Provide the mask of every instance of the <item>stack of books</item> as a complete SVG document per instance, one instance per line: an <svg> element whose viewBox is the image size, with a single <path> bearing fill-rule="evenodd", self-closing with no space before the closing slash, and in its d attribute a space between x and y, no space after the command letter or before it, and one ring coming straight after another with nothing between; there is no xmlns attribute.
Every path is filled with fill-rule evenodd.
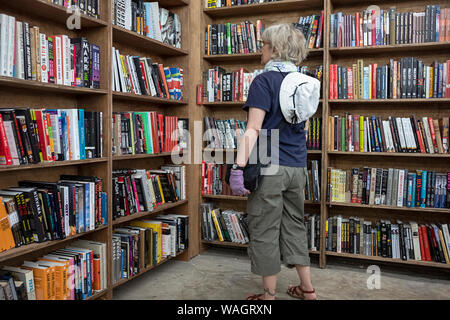
<svg viewBox="0 0 450 320"><path fill-rule="evenodd" d="M102 112L93 112L82 109L43 109L18 108L14 109L0 109L0 165L20 165L69 160L81 160L95 158L101 158L103 153L102 146L103 141L102 126Z"/></svg>
<svg viewBox="0 0 450 320"><path fill-rule="evenodd" d="M406 57L399 60L390 59L389 65L381 65L374 63L364 66L363 60L359 59L356 63L351 66L342 66L335 64L329 64L329 78L330 82L329 91L329 99L389 99L422 98L450 98L450 72L450 59L441 63L435 61L428 65L418 58L412 57Z"/></svg>
<svg viewBox="0 0 450 320"><path fill-rule="evenodd" d="M73 241L70 246L53 251L32 261L25 261L19 266L3 266L0 270L0 300L84 300L88 299L98 292L106 290L107 286L107 260L106 243L86 240Z"/></svg>
<svg viewBox="0 0 450 320"><path fill-rule="evenodd" d="M344 116L335 115L329 117L329 137L330 141L329 150L334 151L377 152L404 152L439 154L445 154L449 152L449 118L435 119L428 117L417 118L413 115L409 117L389 117L385 120L378 116L374 116L350 115L346 112Z"/></svg>
<svg viewBox="0 0 450 320"><path fill-rule="evenodd" d="M0 46L0 75L15 78L75 87L100 88L100 48L96 45L88 42L85 37L75 38L70 38L66 35L60 35L52 36L41 33L39 26L32 26L27 22L18 21L15 17L0 13L0 33L1 37Z"/></svg>
<svg viewBox="0 0 450 320"><path fill-rule="evenodd" d="M86 14L92 17L99 18L100 10L99 11L100 7L101 0L46 0L54 4L60 5L66 8L75 8L79 9L81 13Z"/></svg>
<svg viewBox="0 0 450 320"><path fill-rule="evenodd" d="M149 212L161 205L186 199L186 192L185 177L186 175L185 166L179 165L163 165L160 170L132 169L119 169L113 170L113 219L141 212Z"/></svg>
<svg viewBox="0 0 450 320"><path fill-rule="evenodd" d="M372 221L357 217L344 217L339 215L328 218L326 222L326 250L331 252L359 254L369 256L375 256L405 260L426 261L430 261L449 264L450 244L450 237L448 224L431 223L423 224L419 224L416 222L403 222L399 220L392 222L388 220Z"/></svg>
<svg viewBox="0 0 450 320"><path fill-rule="evenodd" d="M0 190L0 210L3 218L7 215L10 222L9 227L2 230L2 236L5 240L3 250L33 243L64 239L67 237L95 229L100 226L107 224L107 194L103 190L103 182L101 178L90 176L61 175L61 180L57 182L23 181L19 181L19 186Z"/></svg>
<svg viewBox="0 0 450 320"><path fill-rule="evenodd" d="M158 2L145 2L142 0L114 0L112 10L113 14L112 19L113 24L139 34L175 47L176 48L181 48L181 22L178 14L172 12L164 8L160 8Z"/></svg>
<svg viewBox="0 0 450 320"><path fill-rule="evenodd" d="M305 47L310 49L323 47L322 40L323 29L324 19L324 14L323 9L320 14L316 14L309 16L304 17L300 17L298 23L294 23L294 27L302 31L306 41L305 43Z"/></svg>
<svg viewBox="0 0 450 320"><path fill-rule="evenodd" d="M418 169L414 170L390 168L373 168L366 167L362 168L343 169L328 168L328 184L327 197L331 202L350 203L355 203L373 205L415 208L450 208L450 172L445 172L441 173L429 170L424 170Z"/></svg>
<svg viewBox="0 0 450 320"><path fill-rule="evenodd" d="M330 48L374 46L406 44L450 41L450 29L449 25L450 17L450 9L443 8L439 5L426 5L425 11L419 12L404 12L398 13L396 7L392 7L388 10L377 10L373 9L365 10L361 13L357 12L353 15L345 14L341 12L330 14Z"/></svg>
<svg viewBox="0 0 450 320"><path fill-rule="evenodd" d="M242 212L231 210L223 210L215 207L215 205L211 203L202 203L200 207L202 223L202 239L209 241L232 242L242 244L247 244L249 241L249 237L248 226L246 220L246 215Z"/></svg>

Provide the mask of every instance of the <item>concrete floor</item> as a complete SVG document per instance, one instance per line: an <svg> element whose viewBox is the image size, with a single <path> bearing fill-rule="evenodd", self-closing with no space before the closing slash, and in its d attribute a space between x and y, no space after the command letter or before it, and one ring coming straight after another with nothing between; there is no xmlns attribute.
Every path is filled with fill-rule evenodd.
<svg viewBox="0 0 450 320"><path fill-rule="evenodd" d="M250 273L250 264L245 250L216 249L212 248L188 262L172 260L125 284L114 290L114 300L138 300L147 299L176 300L243 300L248 294L262 292L260 278ZM448 274L444 276L437 275L431 276L408 272L393 271L381 266L381 289L368 290L366 282L369 276L366 272L366 267L350 265L331 263L324 269L320 269L312 259L311 271L313 284L319 299L351 299L430 299L434 300L443 299L450 299L450 280ZM282 271L279 275L277 287L277 299L293 299L284 292L289 285L298 283L295 269L289 269L283 266Z"/></svg>

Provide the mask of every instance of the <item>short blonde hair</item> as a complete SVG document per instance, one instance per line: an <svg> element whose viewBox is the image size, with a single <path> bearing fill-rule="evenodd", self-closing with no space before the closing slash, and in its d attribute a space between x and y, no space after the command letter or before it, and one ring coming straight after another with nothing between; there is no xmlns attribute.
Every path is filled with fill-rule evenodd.
<svg viewBox="0 0 450 320"><path fill-rule="evenodd" d="M273 60L284 61L291 61L298 66L307 56L308 52L305 44L306 40L302 32L294 27L292 24L286 23L273 25L265 30L262 35L262 40L270 44L274 51L272 58Z"/></svg>

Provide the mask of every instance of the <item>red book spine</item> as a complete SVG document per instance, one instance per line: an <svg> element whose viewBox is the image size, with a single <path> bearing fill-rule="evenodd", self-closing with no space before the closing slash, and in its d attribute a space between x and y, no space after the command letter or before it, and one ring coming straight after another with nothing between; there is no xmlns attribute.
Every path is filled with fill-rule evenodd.
<svg viewBox="0 0 450 320"><path fill-rule="evenodd" d="M331 63L328 67L328 73L329 77L328 81L329 85L328 92L329 90L328 94L330 95L330 99L334 99L334 95L333 90L334 89L333 82L333 66Z"/></svg>
<svg viewBox="0 0 450 320"><path fill-rule="evenodd" d="M322 37L323 26L324 16L324 12L322 9L321 13L319 25L319 27L317 31L318 33L316 41L315 48L320 48Z"/></svg>
<svg viewBox="0 0 450 320"><path fill-rule="evenodd" d="M240 68L239 73L239 101L243 101L243 84L244 72L243 68Z"/></svg>
<svg viewBox="0 0 450 320"><path fill-rule="evenodd" d="M206 162L202 161L201 168L201 194L204 195L205 193L205 163Z"/></svg>
<svg viewBox="0 0 450 320"><path fill-rule="evenodd" d="M198 86L197 84L197 105L203 105L203 87L200 83Z"/></svg>
<svg viewBox="0 0 450 320"><path fill-rule="evenodd" d="M426 261L426 257L424 247L424 241L421 227L419 225L418 230L419 231L418 233L420 245L421 260Z"/></svg>
<svg viewBox="0 0 450 320"><path fill-rule="evenodd" d="M376 23L375 10L372 10L372 16L371 14L372 20L372 46L375 46L376 42Z"/></svg>
<svg viewBox="0 0 450 320"><path fill-rule="evenodd" d="M422 230L424 243L424 249L426 256L426 261L431 261L430 243L431 239L428 239L428 235L426 228L426 226L422 226Z"/></svg>
<svg viewBox="0 0 450 320"><path fill-rule="evenodd" d="M27 159L27 155L26 155L22 140L20 132L20 129L19 124L17 120L16 115L17 114L13 113L14 122L15 122L16 133L18 138L21 155L24 161Z"/></svg>
<svg viewBox="0 0 450 320"><path fill-rule="evenodd" d="M334 95L334 99L338 99L338 88L337 71L338 68L337 64L334 64L333 67L333 73L334 73L333 77L334 83L333 82L334 87L333 91Z"/></svg>
<svg viewBox="0 0 450 320"><path fill-rule="evenodd" d="M8 141L6 136L6 132L4 128L4 125L2 116L0 113L0 165L12 165L12 160L11 153L9 147Z"/></svg>
<svg viewBox="0 0 450 320"><path fill-rule="evenodd" d="M35 114L37 127L39 140L39 149L41 150L42 156L44 161L51 161L48 157L46 140L45 136L44 127L42 116L42 114L40 110L35 110L34 112Z"/></svg>
<svg viewBox="0 0 450 320"><path fill-rule="evenodd" d="M372 81L370 85L372 86L372 90L371 95L372 93L371 99L376 99L377 83L377 64L372 64Z"/></svg>
<svg viewBox="0 0 450 320"><path fill-rule="evenodd" d="M159 124L158 135L160 140L161 146L160 150L162 151L160 152L165 152L164 135L164 128L163 115L159 114L158 117L158 126Z"/></svg>
<svg viewBox="0 0 450 320"><path fill-rule="evenodd" d="M356 12L355 17L355 45L356 47L360 46L360 13L358 12Z"/></svg>
<svg viewBox="0 0 450 320"><path fill-rule="evenodd" d="M347 69L347 80L348 95L348 99L354 99L353 94L353 69L349 67Z"/></svg>
<svg viewBox="0 0 450 320"><path fill-rule="evenodd" d="M135 180L133 179L131 179L132 183L132 187L136 203L137 212L138 212L142 211L140 209L140 205L138 196L136 187Z"/></svg>
<svg viewBox="0 0 450 320"><path fill-rule="evenodd" d="M430 131L432 139L434 151L436 153L438 153L438 151L436 139L435 128L434 130L433 119L430 117L428 117L428 122L430 129Z"/></svg>
<svg viewBox="0 0 450 320"><path fill-rule="evenodd" d="M145 88L149 96L150 94L151 96L151 92L148 85L147 75L146 75L144 63L142 62L140 62L140 66L141 70L144 80Z"/></svg>

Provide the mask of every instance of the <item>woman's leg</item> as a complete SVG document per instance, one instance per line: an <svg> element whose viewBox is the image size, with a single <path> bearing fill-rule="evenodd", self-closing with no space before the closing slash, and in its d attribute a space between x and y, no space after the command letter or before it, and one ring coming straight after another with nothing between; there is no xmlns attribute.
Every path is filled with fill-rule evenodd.
<svg viewBox="0 0 450 320"><path fill-rule="evenodd" d="M312 285L310 273L310 267L308 266L302 266L297 264L295 265L300 281L300 288L304 291L313 291L314 289ZM303 293L305 300L314 299L316 299L316 294L314 293ZM299 290L297 290L297 294L300 294Z"/></svg>
<svg viewBox="0 0 450 320"><path fill-rule="evenodd" d="M275 299L275 295L277 279L277 275L273 275L269 276L264 276L262 277L263 281L264 295L264 299L267 300L273 300Z"/></svg>

